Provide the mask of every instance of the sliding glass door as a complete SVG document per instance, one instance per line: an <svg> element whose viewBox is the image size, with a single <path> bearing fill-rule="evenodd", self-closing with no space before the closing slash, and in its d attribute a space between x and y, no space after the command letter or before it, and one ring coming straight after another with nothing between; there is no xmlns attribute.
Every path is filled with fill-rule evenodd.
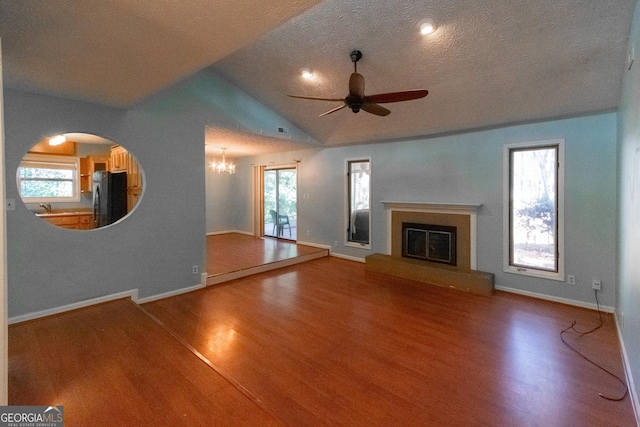
<svg viewBox="0 0 640 427"><path fill-rule="evenodd" d="M297 238L296 228L297 218L297 173L296 168L282 168L278 169L265 169L263 178L264 186L263 208L265 221L264 228L264 235L279 238L294 240Z"/></svg>

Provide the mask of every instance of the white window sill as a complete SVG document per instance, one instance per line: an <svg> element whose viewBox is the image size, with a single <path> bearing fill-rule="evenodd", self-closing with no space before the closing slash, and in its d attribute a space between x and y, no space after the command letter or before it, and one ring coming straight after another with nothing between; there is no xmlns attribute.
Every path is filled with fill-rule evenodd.
<svg viewBox="0 0 640 427"><path fill-rule="evenodd" d="M534 269L533 268L521 267L508 266L503 269L504 272L514 274L550 280L559 281L564 281L564 274L557 272L553 272Z"/></svg>

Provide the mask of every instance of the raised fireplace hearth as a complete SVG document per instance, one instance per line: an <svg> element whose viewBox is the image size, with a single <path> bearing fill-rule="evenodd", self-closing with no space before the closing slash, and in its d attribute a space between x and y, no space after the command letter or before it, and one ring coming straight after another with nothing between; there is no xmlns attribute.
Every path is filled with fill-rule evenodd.
<svg viewBox="0 0 640 427"><path fill-rule="evenodd" d="M476 270L476 212L480 205L441 203L383 202L388 216L389 242L389 252L385 254L374 254L366 257L366 269L431 284L448 287L489 296L494 290L494 274Z"/></svg>

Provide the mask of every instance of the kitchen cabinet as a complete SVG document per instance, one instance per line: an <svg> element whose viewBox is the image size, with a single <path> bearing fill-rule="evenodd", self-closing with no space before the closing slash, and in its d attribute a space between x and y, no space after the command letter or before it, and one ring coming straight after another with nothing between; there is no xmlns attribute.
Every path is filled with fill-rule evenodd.
<svg viewBox="0 0 640 427"><path fill-rule="evenodd" d="M30 153L49 154L59 155L74 156L76 155L76 143L71 141L67 141L61 144L57 145L51 145L49 142L49 137L31 147L29 151Z"/></svg>
<svg viewBox="0 0 640 427"><path fill-rule="evenodd" d="M141 195L142 191L142 176L139 164L135 160L131 155L129 161L129 166L127 178L127 199L128 211L131 211L138 201Z"/></svg>
<svg viewBox="0 0 640 427"><path fill-rule="evenodd" d="M92 192L92 180L93 168L88 157L80 158L80 182L81 192L83 194Z"/></svg>
<svg viewBox="0 0 640 427"><path fill-rule="evenodd" d="M91 213L79 213L75 212L73 213L43 214L38 216L52 224L60 227L69 229L86 230L92 229L93 222Z"/></svg>
<svg viewBox="0 0 640 427"><path fill-rule="evenodd" d="M85 230L92 229L93 223L93 216L91 215L78 215L78 229L83 230Z"/></svg>
<svg viewBox="0 0 640 427"><path fill-rule="evenodd" d="M117 172L128 171L128 166L130 155L124 147L118 145L111 148L110 153L110 172Z"/></svg>
<svg viewBox="0 0 640 427"><path fill-rule="evenodd" d="M97 171L104 171L109 169L109 156L103 155L90 155L86 157L80 158L80 179L81 193L85 194L93 192L93 173Z"/></svg>

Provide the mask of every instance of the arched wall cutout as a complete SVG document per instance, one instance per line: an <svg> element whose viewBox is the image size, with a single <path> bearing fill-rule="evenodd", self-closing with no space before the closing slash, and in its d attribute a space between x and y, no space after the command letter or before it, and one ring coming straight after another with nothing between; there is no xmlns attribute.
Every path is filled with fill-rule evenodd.
<svg viewBox="0 0 640 427"><path fill-rule="evenodd" d="M68 229L81 230L94 230L114 224L128 217L135 209L141 200L144 188L144 173L137 160L126 148L111 140L99 136L86 133L66 133L57 135L50 135L35 143L24 156L16 172L16 180L20 196L26 207L37 216L52 225Z"/></svg>

